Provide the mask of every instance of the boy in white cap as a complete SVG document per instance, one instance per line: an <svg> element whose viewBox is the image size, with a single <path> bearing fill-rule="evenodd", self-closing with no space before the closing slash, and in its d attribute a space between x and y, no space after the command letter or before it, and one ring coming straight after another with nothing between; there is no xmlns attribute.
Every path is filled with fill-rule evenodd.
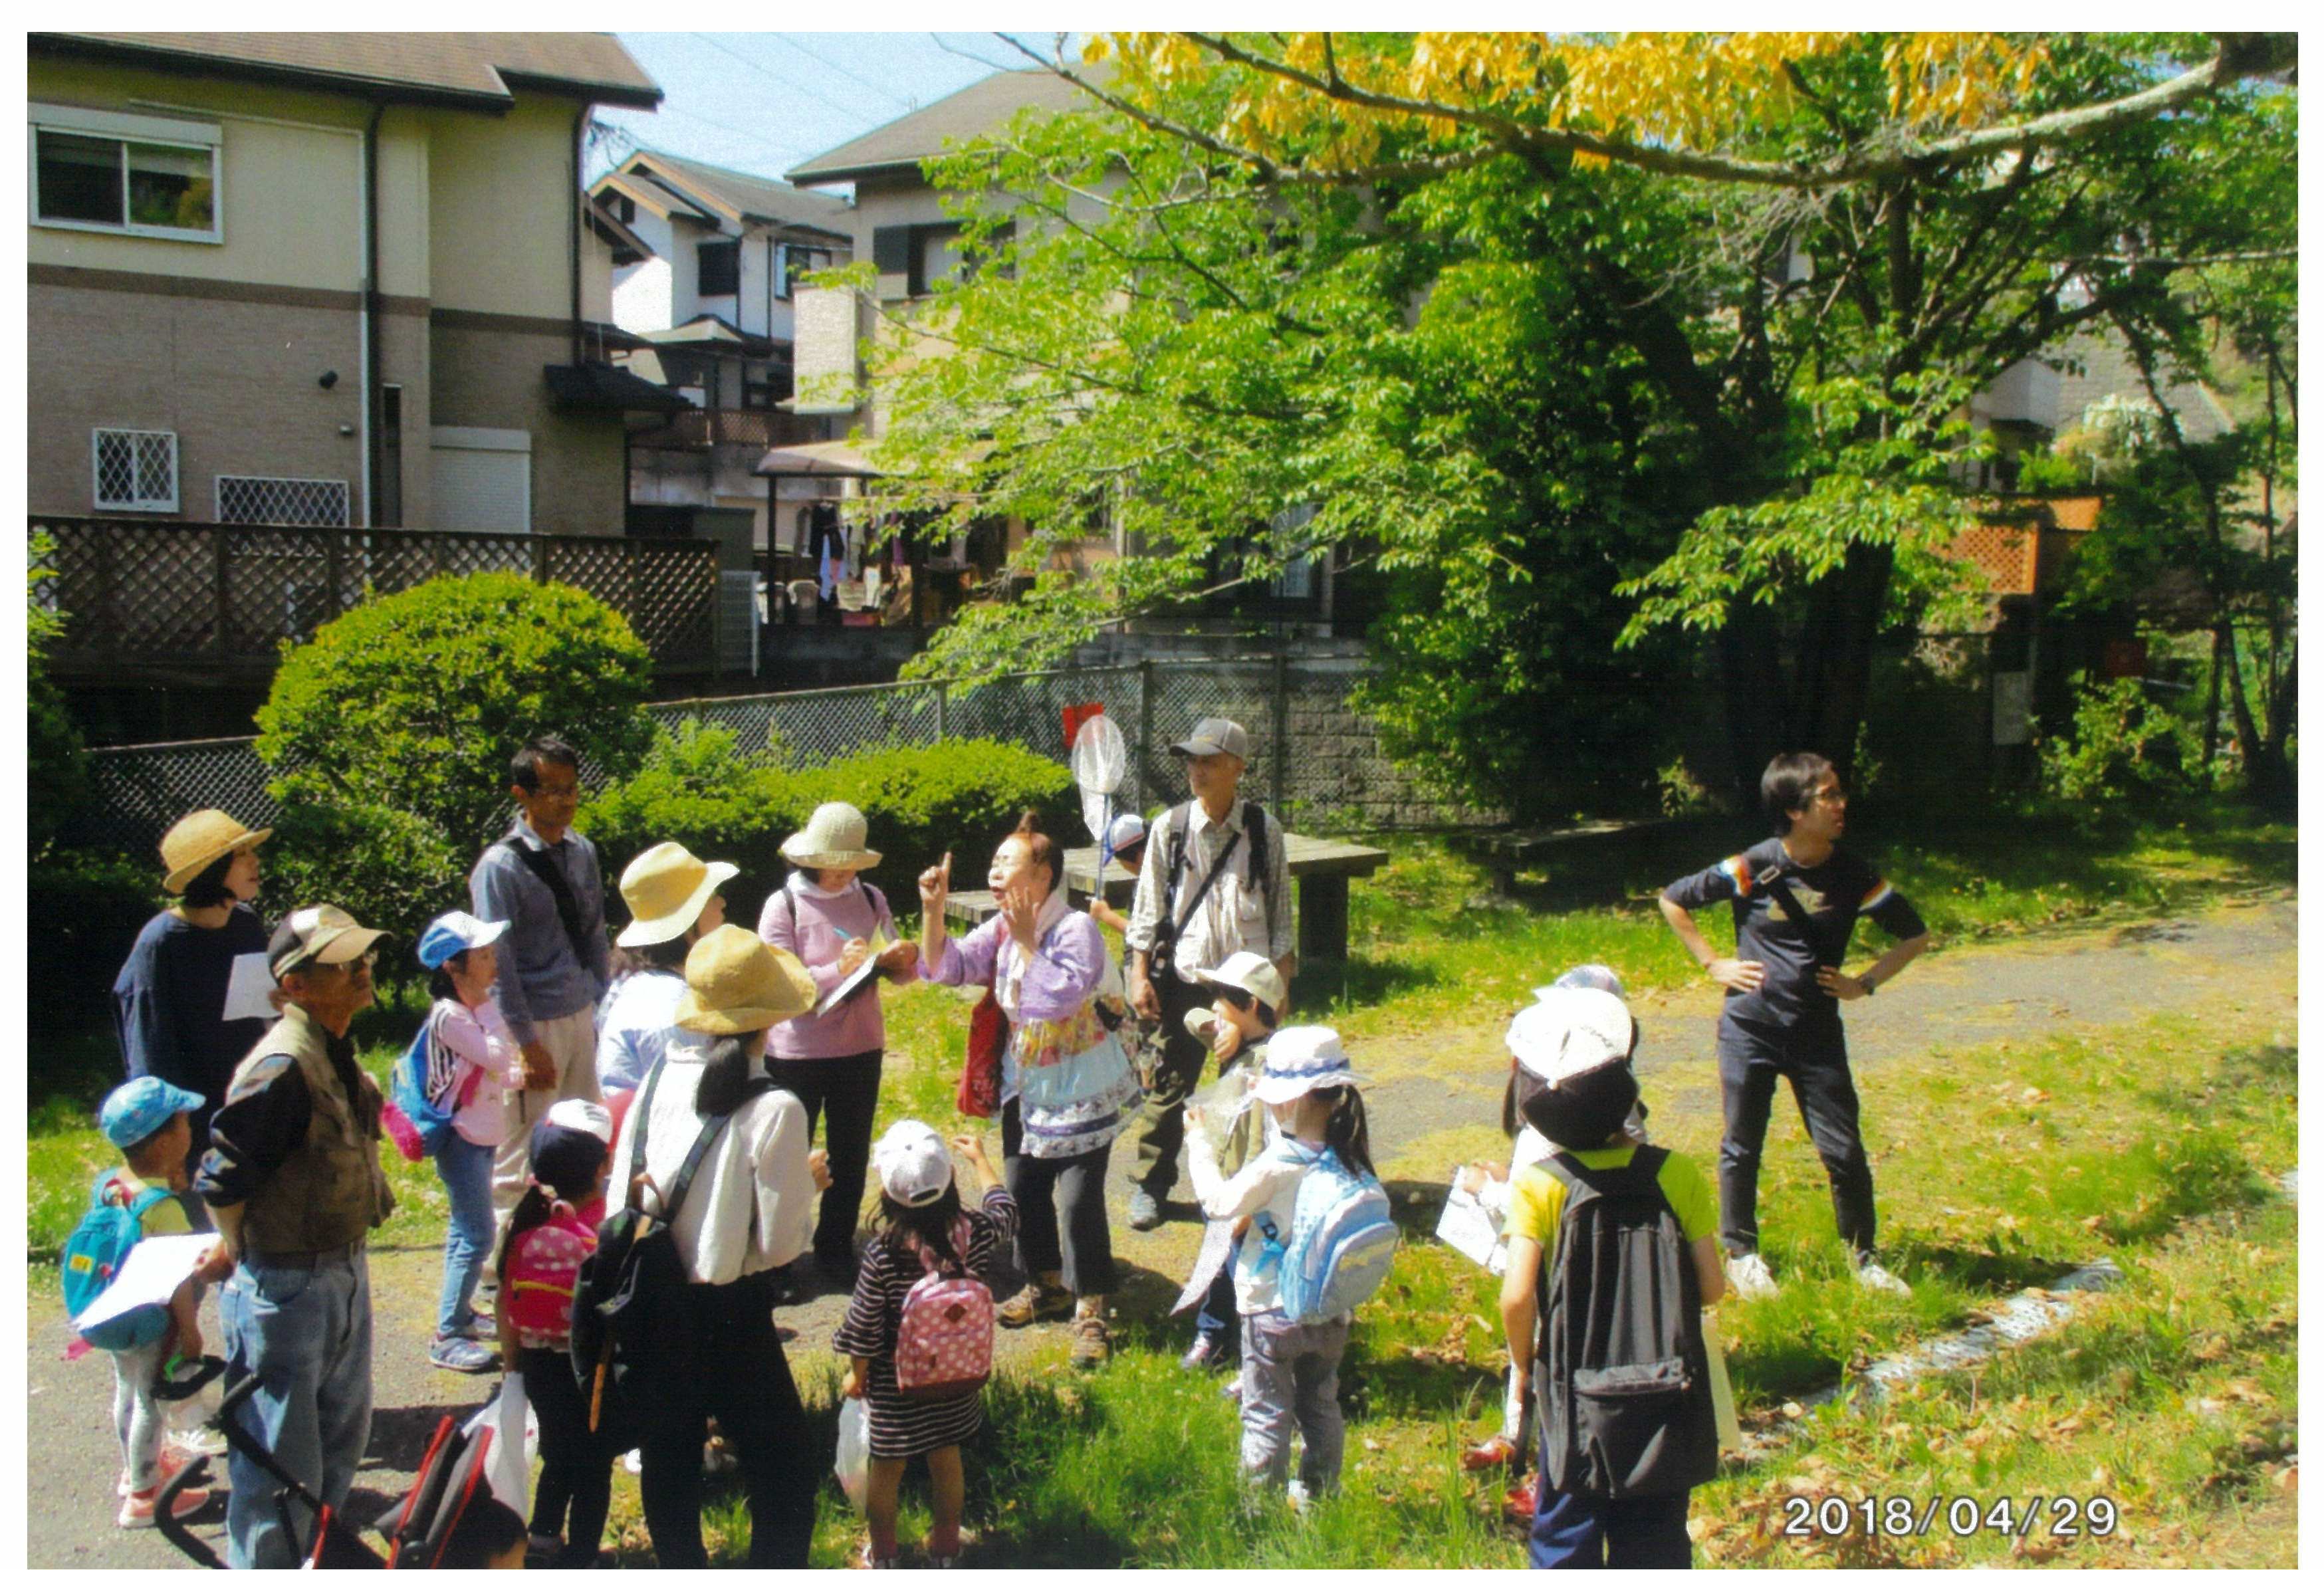
<svg viewBox="0 0 2324 1570"><path fill-rule="evenodd" d="M1184 1104L1198 1083L1206 1049L1183 1026L1185 1012L1205 1002L1194 973L1216 965L1239 950L1259 954L1288 980L1295 969L1290 880L1282 825L1259 803L1236 797L1251 750L1246 729L1230 719L1206 718L1170 751L1185 761L1191 799L1176 805L1152 829L1124 942L1130 1000L1139 1015L1162 1026L1163 1044L1137 1127L1128 1173L1131 1184L1129 1224L1144 1231L1160 1224L1160 1203L1176 1181L1185 1125Z"/></svg>
<svg viewBox="0 0 2324 1570"><path fill-rule="evenodd" d="M1146 819L1136 813L1127 812L1118 815L1109 827L1107 837L1114 859L1134 875L1141 873L1148 827ZM1090 915L1116 934L1126 935L1130 925L1130 916L1100 897L1093 897L1089 906Z"/></svg>
<svg viewBox="0 0 2324 1570"><path fill-rule="evenodd" d="M1266 1105L1250 1093L1253 1072L1287 1006L1287 986L1274 966L1258 955L1239 951L1215 969L1196 972L1195 979L1212 993L1212 1007L1189 1011L1184 1020L1188 1030L1204 1044L1219 1068L1219 1087L1205 1095L1236 1096L1239 1108L1224 1135L1213 1142L1222 1176L1231 1177L1266 1144L1269 1132ZM1240 1337L1231 1259L1225 1259L1213 1279L1196 1311L1196 1335L1181 1365L1191 1370L1222 1362L1234 1353Z"/></svg>

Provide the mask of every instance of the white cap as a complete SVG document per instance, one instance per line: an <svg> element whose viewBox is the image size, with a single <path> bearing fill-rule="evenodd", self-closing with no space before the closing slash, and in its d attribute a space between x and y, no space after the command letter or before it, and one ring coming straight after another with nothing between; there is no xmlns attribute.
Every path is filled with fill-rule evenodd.
<svg viewBox="0 0 2324 1570"><path fill-rule="evenodd" d="M1252 1094L1269 1105L1282 1106L1312 1091L1338 1085L1360 1086L1370 1081L1355 1073L1338 1032L1325 1026L1300 1026L1280 1030L1269 1039L1263 1064Z"/></svg>
<svg viewBox="0 0 2324 1570"><path fill-rule="evenodd" d="M939 1199L955 1181L951 1158L936 1129L922 1121L908 1119L893 1123L879 1141L872 1153L883 1192L899 1204L914 1209Z"/></svg>
<svg viewBox="0 0 2324 1570"><path fill-rule="evenodd" d="M1612 993L1590 986L1548 988L1548 995L1517 1014L1507 1033L1505 1042L1522 1067L1549 1085L1610 1062L1628 1059L1633 1021L1625 1002Z"/></svg>
<svg viewBox="0 0 2324 1570"><path fill-rule="evenodd" d="M544 1115L544 1122L549 1125L573 1129L590 1134L610 1144L614 1131L613 1119L607 1108L593 1101L573 1098L555 1102Z"/></svg>
<svg viewBox="0 0 2324 1570"><path fill-rule="evenodd" d="M1287 1004L1287 985L1271 963L1262 956L1248 951L1237 951L1211 969L1194 968L1191 978L1204 985L1231 987L1250 993L1255 998L1268 1004L1279 1018Z"/></svg>
<svg viewBox="0 0 2324 1570"><path fill-rule="evenodd" d="M1144 840L1148 831L1148 821L1135 812L1125 812L1117 816L1109 826L1108 840L1116 854Z"/></svg>

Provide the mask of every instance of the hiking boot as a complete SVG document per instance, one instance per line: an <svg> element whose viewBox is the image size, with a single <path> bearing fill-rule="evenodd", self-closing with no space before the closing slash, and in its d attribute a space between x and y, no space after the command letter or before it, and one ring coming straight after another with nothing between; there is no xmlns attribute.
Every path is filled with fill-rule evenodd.
<svg viewBox="0 0 2324 1570"><path fill-rule="evenodd" d="M1206 1333L1197 1336L1180 1362L1184 1370L1194 1371L1223 1364L1227 1358L1227 1350L1222 1343Z"/></svg>
<svg viewBox="0 0 2324 1570"><path fill-rule="evenodd" d="M1039 1320L1064 1319L1071 1314L1074 1297L1060 1284L1044 1282L1037 1279L996 1307L995 1317L998 1324L1008 1328L1023 1328Z"/></svg>
<svg viewBox="0 0 2324 1570"><path fill-rule="evenodd" d="M460 1337L437 1340L431 1344L428 1356L429 1362L434 1366L462 1373L479 1374L490 1371L497 1362L497 1354L476 1342Z"/></svg>
<svg viewBox="0 0 2324 1570"><path fill-rule="evenodd" d="M1747 1300L1759 1300L1774 1297L1777 1290L1771 1270L1760 1255L1756 1251L1729 1258L1726 1268L1729 1284L1738 1298Z"/></svg>
<svg viewBox="0 0 2324 1570"><path fill-rule="evenodd" d="M1855 1275L1859 1285L1868 1289L1900 1296L1910 1296L1910 1288L1904 1282L1874 1261L1868 1259L1859 1262Z"/></svg>
<svg viewBox="0 0 2324 1570"><path fill-rule="evenodd" d="M1513 1441L1505 1436L1496 1435L1492 1438L1464 1449L1462 1457L1462 1469L1468 1471L1483 1471L1498 1466L1505 1466L1516 1457L1517 1448Z"/></svg>
<svg viewBox="0 0 2324 1570"><path fill-rule="evenodd" d="M1133 1230L1144 1232L1157 1228L1161 1221L1159 1203L1155 1196L1142 1189L1134 1190L1129 1201L1128 1224Z"/></svg>
<svg viewBox="0 0 2324 1570"><path fill-rule="evenodd" d="M156 1523L157 1505L161 1488L158 1487L131 1493L125 1499L116 1518L117 1527L130 1529L153 1528ZM200 1510L210 1499L210 1491L203 1488L189 1488L180 1493L173 1501L171 1515L173 1519L181 1519Z"/></svg>
<svg viewBox="0 0 2324 1570"><path fill-rule="evenodd" d="M1095 1315L1084 1315L1075 1319L1073 1325L1071 1360L1074 1366L1081 1368L1093 1368L1105 1362L1110 1358L1110 1334L1103 1320Z"/></svg>

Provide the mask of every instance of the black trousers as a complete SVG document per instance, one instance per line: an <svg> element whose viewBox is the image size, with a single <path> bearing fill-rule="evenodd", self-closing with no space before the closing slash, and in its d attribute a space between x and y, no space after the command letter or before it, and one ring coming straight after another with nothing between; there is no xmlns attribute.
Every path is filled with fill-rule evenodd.
<svg viewBox="0 0 2324 1570"><path fill-rule="evenodd" d="M723 1286L692 1286L687 1318L691 1333L672 1344L669 1389L641 1448L641 1499L657 1563L664 1566L704 1566L708 1564L700 1529L706 1423L714 1416L738 1461L752 1514L750 1566L805 1566L811 1545L819 1475L800 1459L807 1451L807 1425L772 1317L772 1271Z"/></svg>
<svg viewBox="0 0 2324 1570"><path fill-rule="evenodd" d="M566 1350L527 1347L520 1353L518 1369L524 1378L526 1396L540 1422L541 1467L535 1492L530 1530L536 1535L562 1538L567 1546L561 1563L570 1565L595 1565L609 1508L613 1455L610 1448L589 1432L587 1405Z"/></svg>
<svg viewBox="0 0 2324 1570"><path fill-rule="evenodd" d="M1004 1104L1002 1117L1004 1181L1020 1213L1016 1251L1020 1266L1028 1275L1061 1270L1065 1286L1077 1296L1096 1296L1114 1291L1117 1280L1103 1188L1111 1145L1064 1159L1022 1155L1022 1124L1019 1100L1013 1097Z"/></svg>
<svg viewBox="0 0 2324 1570"><path fill-rule="evenodd" d="M1161 1201L1176 1183L1184 1137L1185 1104L1197 1087L1209 1049L1185 1029L1184 1016L1190 1010L1211 1002L1207 990L1177 975L1175 970L1156 983L1160 1010L1161 1057L1131 1135L1135 1142L1127 1173L1131 1184Z"/></svg>
<svg viewBox="0 0 2324 1570"><path fill-rule="evenodd" d="M807 1112L808 1141L813 1143L818 1117L823 1122L832 1184L823 1194L812 1248L817 1261L847 1263L852 1284L854 1238L867 1181L884 1054L874 1050L842 1057L803 1059L767 1057L768 1076L779 1086L798 1096Z"/></svg>
<svg viewBox="0 0 2324 1570"><path fill-rule="evenodd" d="M1754 1252L1759 1244L1757 1209L1758 1172L1777 1081L1788 1079L1805 1127L1828 1172L1839 1233L1860 1259L1871 1253L1875 1243L1875 1187L1860 1130L1860 1108L1842 1037L1800 1046L1779 1045L1729 1029L1723 1022L1717 1038L1726 1127L1719 1155L1722 1239L1729 1254Z"/></svg>

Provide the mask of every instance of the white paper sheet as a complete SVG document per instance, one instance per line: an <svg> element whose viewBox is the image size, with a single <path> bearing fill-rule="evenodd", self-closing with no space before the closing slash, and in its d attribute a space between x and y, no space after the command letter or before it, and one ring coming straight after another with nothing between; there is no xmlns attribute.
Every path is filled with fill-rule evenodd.
<svg viewBox="0 0 2324 1570"><path fill-rule="evenodd" d="M157 1236L142 1240L130 1251L115 1279L75 1321L76 1329L85 1334L88 1328L146 1306L165 1303L192 1274L198 1261L217 1240L214 1232Z"/></svg>
<svg viewBox="0 0 2324 1570"><path fill-rule="evenodd" d="M1460 1170L1453 1171L1446 1201L1434 1235L1491 1272L1499 1273L1506 1259L1506 1248L1500 1234L1502 1219L1460 1186Z"/></svg>
<svg viewBox="0 0 2324 1570"><path fill-rule="evenodd" d="M1194 1264L1171 1311L1173 1315L1183 1313L1201 1301L1222 1269L1226 1266L1234 1247L1233 1222L1207 1221L1202 1243Z"/></svg>
<svg viewBox="0 0 2324 1570"><path fill-rule="evenodd" d="M225 1000L222 1020L229 1021L241 1019L274 1019L280 1012L270 999L276 985L264 952L239 955L235 959Z"/></svg>

